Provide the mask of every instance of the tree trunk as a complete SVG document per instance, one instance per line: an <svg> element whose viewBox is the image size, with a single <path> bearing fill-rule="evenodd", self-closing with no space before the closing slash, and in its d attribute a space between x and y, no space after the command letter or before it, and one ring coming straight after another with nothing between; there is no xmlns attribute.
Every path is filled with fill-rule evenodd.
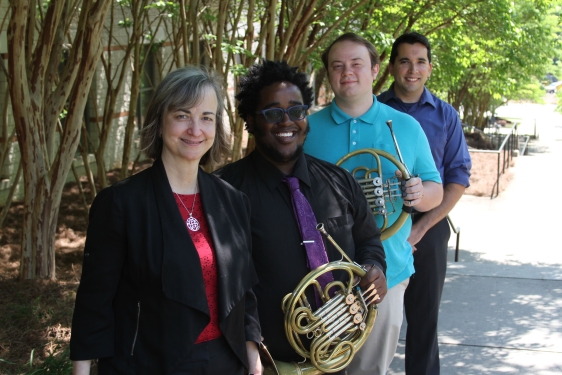
<svg viewBox="0 0 562 375"><path fill-rule="evenodd" d="M314 80L314 92L315 104L317 105L321 104L319 102L320 91L324 83L324 81L327 75L327 71L323 66L316 71L316 74Z"/></svg>
<svg viewBox="0 0 562 375"><path fill-rule="evenodd" d="M139 65L135 70L132 75L131 89L129 109L129 113L126 126L121 168L121 173L120 175L121 179L127 178L129 173L128 167L129 165L130 155L132 148L133 138L136 122L136 110L140 88L142 71ZM135 62L137 58L135 55Z"/></svg>
<svg viewBox="0 0 562 375"><path fill-rule="evenodd" d="M17 170L16 175L13 180L6 200L5 204L0 213L0 228L2 227L5 219L8 213L12 203L15 193L17 187L19 183L21 177L22 167L21 163L20 163Z"/></svg>
<svg viewBox="0 0 562 375"><path fill-rule="evenodd" d="M63 106L54 105L50 108L45 108L45 76L62 11L61 2L51 2L41 25L39 38L30 38L30 30L37 28L35 22L28 24L29 0L11 1L11 16L8 29L9 81L12 108L20 149L24 180L24 200L23 233L21 245L20 279L46 278L55 279L55 262L54 243L58 213L64 185L79 143L80 127L88 93L101 52L100 34L111 0L83 0L75 38L72 44L73 49L62 76L69 79L60 80L59 86L72 88L63 92L59 100L70 103L67 114L64 132L60 134L60 142L52 163L47 152L45 132L54 124L45 124L43 114L47 112L58 121L60 113L56 111ZM80 71L80 80L74 79ZM26 61L31 61L31 65L26 67ZM53 95L60 93L56 87ZM35 41L34 47L28 44Z"/></svg>
<svg viewBox="0 0 562 375"><path fill-rule="evenodd" d="M390 66L388 63L387 65L383 72L379 73L379 77L377 81L376 81L372 91L375 95L379 94L387 80L390 75Z"/></svg>
<svg viewBox="0 0 562 375"><path fill-rule="evenodd" d="M276 12L277 0L270 0L268 11L267 36L268 35L266 47L266 58L269 60L273 60L275 56L275 21L277 18Z"/></svg>
<svg viewBox="0 0 562 375"><path fill-rule="evenodd" d="M232 162L239 160L241 156L244 127L244 121L240 118L236 118L238 119L234 119L233 136L234 140L232 148L231 159Z"/></svg>
<svg viewBox="0 0 562 375"><path fill-rule="evenodd" d="M133 11L134 15L133 22L134 22L133 33L130 42L134 43L133 59L132 64L133 68L131 80L129 111L126 127L121 167L121 180L129 176L129 170L130 154L132 149L134 130L135 132L138 99L140 95L140 89L142 77L142 72L144 71L146 62L154 43L154 38L151 38L148 45L144 45L144 37L142 36L145 31L145 21L147 17L147 1L143 0ZM162 17L160 17L157 23L156 30L161 25ZM138 124L140 127L144 124Z"/></svg>
<svg viewBox="0 0 562 375"><path fill-rule="evenodd" d="M81 137L82 139L82 145L79 149L81 156L83 162L84 172L87 178L90 189L90 202L93 202L97 194L97 190L92 172L90 166L88 147L90 141L87 133L87 129L82 121L81 129L82 133Z"/></svg>

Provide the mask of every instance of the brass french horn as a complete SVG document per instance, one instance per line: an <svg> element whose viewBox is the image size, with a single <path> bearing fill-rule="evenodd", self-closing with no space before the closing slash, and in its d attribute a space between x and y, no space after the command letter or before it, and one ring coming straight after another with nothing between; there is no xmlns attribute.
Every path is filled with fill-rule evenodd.
<svg viewBox="0 0 562 375"><path fill-rule="evenodd" d="M265 375L316 375L340 371L349 365L355 354L364 343L372 329L376 318L377 310L374 301L379 297L373 285L363 292L358 285L359 279L365 275L366 271L363 267L352 261L324 229L322 224L318 224L317 228L336 248L343 256L345 260L327 263L308 273L292 292L283 299L282 308L285 314L284 326L287 339L295 351L306 360L301 363L274 361L263 347L261 356ZM317 280L319 276L335 270L347 272L348 282L335 281L327 284L323 290ZM305 293L309 287L315 289L321 297L323 305L313 312ZM302 344L305 337L311 340L309 349Z"/></svg>
<svg viewBox="0 0 562 375"><path fill-rule="evenodd" d="M403 226L412 210L411 208L406 206L398 207L398 198L402 198L401 182L399 178L394 176L383 181L383 173L381 159L383 157L390 161L401 172L403 181L411 178L411 174L404 162L392 128L392 119L386 122L390 130L399 159L398 161L391 153L378 149L369 149L367 148L354 151L347 154L337 161L336 165L340 166L348 160L354 157L366 154L370 155L375 159L376 165L374 168L363 166L357 167L349 172L357 179L368 201L374 215L380 215L383 219L383 224L381 227L381 240L385 240L393 235ZM401 209L399 217L393 223L389 225L389 216Z"/></svg>

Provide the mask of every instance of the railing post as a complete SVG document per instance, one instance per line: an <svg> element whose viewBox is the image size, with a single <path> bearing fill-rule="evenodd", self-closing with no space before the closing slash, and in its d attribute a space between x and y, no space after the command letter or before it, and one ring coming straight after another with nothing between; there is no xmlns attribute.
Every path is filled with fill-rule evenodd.
<svg viewBox="0 0 562 375"><path fill-rule="evenodd" d="M503 150L500 151L500 153L503 153L502 167L502 171L501 174L503 174L505 173L506 159L506 149L509 147L504 147ZM509 137L509 136L510 135L506 136Z"/></svg>
<svg viewBox="0 0 562 375"><path fill-rule="evenodd" d="M453 231L456 235L456 241L455 258L455 262L458 262L459 258L460 232L461 228L459 227L455 227L449 214L446 218L448 222L448 223Z"/></svg>
<svg viewBox="0 0 562 375"><path fill-rule="evenodd" d="M501 153L499 152L498 151L497 169L497 178L496 197L499 196L500 180L500 161Z"/></svg>
<svg viewBox="0 0 562 375"><path fill-rule="evenodd" d="M458 228L459 230L456 234L456 243L455 258L455 262L458 262L459 258L459 254L460 236L460 228Z"/></svg>
<svg viewBox="0 0 562 375"><path fill-rule="evenodd" d="M491 143L498 145L501 139L501 145L494 150L472 150L476 152L492 154L494 153L497 155L496 182L492 189L490 196L491 200L499 195L500 189L500 180L501 174L505 173L506 169L509 169L514 156L513 154L515 147L519 147L518 144L517 132L519 123L515 123L510 129L508 133L505 137L501 138L501 134L496 134L495 137L489 137ZM495 195L493 194L495 189Z"/></svg>

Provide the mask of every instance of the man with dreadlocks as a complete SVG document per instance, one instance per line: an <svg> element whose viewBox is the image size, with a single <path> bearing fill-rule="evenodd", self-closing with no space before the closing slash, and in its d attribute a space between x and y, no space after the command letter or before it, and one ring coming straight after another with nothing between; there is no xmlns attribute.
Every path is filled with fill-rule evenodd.
<svg viewBox="0 0 562 375"><path fill-rule="evenodd" d="M377 303L386 295L385 257L380 238L380 233L363 192L354 178L343 169L303 153L303 146L309 130L306 110L312 105L313 94L306 75L282 61L276 62L264 60L262 64L254 65L241 81L236 98L239 102L238 113L245 121L248 132L255 137L256 148L250 155L215 172L219 176L247 195L251 204L252 251L259 282L254 289L258 302L258 309L264 342L275 360L298 362L304 360L290 346L284 331L284 316L280 305L284 296L292 292L302 279L313 268L303 242L311 242L303 238L294 212L289 180L296 181L312 209L316 222L324 223L329 233L350 258L369 269L359 284L364 288L373 284L380 298ZM339 260L343 257L329 241L323 241L328 262ZM332 276L336 280L345 280L345 275L340 271L335 271ZM316 306L314 296L308 300Z"/></svg>

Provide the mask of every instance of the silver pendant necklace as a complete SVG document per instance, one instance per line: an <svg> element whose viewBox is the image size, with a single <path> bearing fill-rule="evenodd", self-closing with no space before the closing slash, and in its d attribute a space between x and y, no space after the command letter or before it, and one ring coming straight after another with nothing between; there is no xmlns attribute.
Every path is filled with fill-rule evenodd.
<svg viewBox="0 0 562 375"><path fill-rule="evenodd" d="M195 218L193 216L194 207L196 198L196 196L198 189L198 184L196 184L196 186L191 212L189 211L178 194L174 192L178 198L180 202L185 209L189 215L189 216L186 221L186 225L188 229L195 232L199 230L200 229L200 225L199 221Z"/></svg>

